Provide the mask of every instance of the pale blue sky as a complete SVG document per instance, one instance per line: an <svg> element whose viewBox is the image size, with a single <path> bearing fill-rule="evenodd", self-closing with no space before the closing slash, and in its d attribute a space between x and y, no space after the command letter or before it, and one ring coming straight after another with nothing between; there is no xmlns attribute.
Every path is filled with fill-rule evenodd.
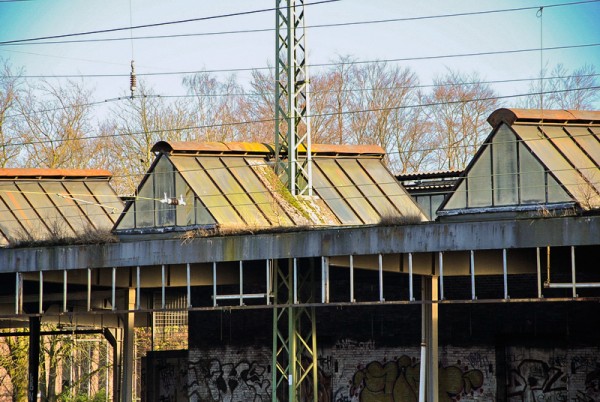
<svg viewBox="0 0 600 402"><path fill-rule="evenodd" d="M308 29L309 64L330 62L340 55L351 55L360 60L374 60L523 49L540 47L540 20L532 10L466 16L338 27ZM131 21L136 25L217 15L275 7L274 0L159 0L32 0L0 3L0 42L19 39L129 26ZM267 32L133 41L133 53L139 73L261 67L274 62L274 31ZM0 57L8 59L14 67L24 67L26 75L105 74L128 74L132 51L132 42L128 41L46 45L0 46ZM306 11L307 25L426 16L560 4L574 1L485 0L471 1L342 0L337 2L307 6ZM501 80L537 77L540 69L540 52L399 62L414 69L423 84L429 84L434 76L450 68L468 72L478 71L484 80ZM582 45L600 43L600 2L546 8L543 12L543 46L548 47ZM153 28L81 37L88 38L181 34L249 29L275 28L274 12L256 14ZM543 52L543 62L551 66L561 62L569 69L592 63L600 71L600 45L582 48ZM85 78L86 85L94 90L96 100L112 98L128 94L128 77L116 78ZM151 76L143 79L162 95L182 95L181 76ZM495 89L503 95L527 92L527 83L494 85ZM243 83L249 74L237 73Z"/></svg>

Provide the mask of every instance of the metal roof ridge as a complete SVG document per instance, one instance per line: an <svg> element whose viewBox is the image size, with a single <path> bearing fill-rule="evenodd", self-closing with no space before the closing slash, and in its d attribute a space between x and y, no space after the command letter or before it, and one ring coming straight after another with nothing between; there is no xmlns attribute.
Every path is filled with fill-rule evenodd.
<svg viewBox="0 0 600 402"><path fill-rule="evenodd" d="M511 108L501 108L491 113L487 120L490 125L495 129L501 122L512 125L521 121L532 122L530 121L549 122L560 122L564 123L573 122L587 122L600 123L600 111L578 110L552 109L533 109Z"/></svg>
<svg viewBox="0 0 600 402"><path fill-rule="evenodd" d="M73 178L98 177L111 178L112 174L110 171L102 169L67 169L45 168L0 168L0 178L6 179L7 178L45 178L66 177Z"/></svg>
<svg viewBox="0 0 600 402"><path fill-rule="evenodd" d="M152 152L170 153L174 154L181 153L193 153L197 154L204 153L231 153L262 154L267 155L274 154L274 147L270 144L255 142L197 142L159 141L151 149ZM385 154L385 150L381 147L377 145L324 144L311 144L311 153L314 155L375 155L379 156ZM300 147L300 153L306 154L306 148Z"/></svg>
<svg viewBox="0 0 600 402"><path fill-rule="evenodd" d="M186 142L180 141L158 141L151 149L152 152L168 153L193 153L197 154L204 153L236 153L269 154L273 153L273 149L267 144L256 142L210 142L190 141Z"/></svg>

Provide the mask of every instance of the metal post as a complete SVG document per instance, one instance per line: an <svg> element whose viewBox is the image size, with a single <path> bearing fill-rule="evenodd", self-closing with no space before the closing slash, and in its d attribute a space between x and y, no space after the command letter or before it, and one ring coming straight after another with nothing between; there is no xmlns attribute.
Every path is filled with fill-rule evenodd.
<svg viewBox="0 0 600 402"><path fill-rule="evenodd" d="M379 301L382 302L384 301L383 284L383 267L382 254L378 254L378 264L379 284Z"/></svg>
<svg viewBox="0 0 600 402"><path fill-rule="evenodd" d="M270 260L267 259L266 262L266 296L265 294L266 300L266 304L269 305L271 304L271 296L272 292L271 281L271 267Z"/></svg>
<svg viewBox="0 0 600 402"><path fill-rule="evenodd" d="M349 255L350 261L350 268L349 266L350 274L350 302L355 302L354 293L354 270L353 255Z"/></svg>
<svg viewBox="0 0 600 402"><path fill-rule="evenodd" d="M39 314L43 314L43 288L43 271L39 271L39 309L38 307Z"/></svg>
<svg viewBox="0 0 600 402"><path fill-rule="evenodd" d="M161 308L164 309L166 308L166 281L165 264L161 265Z"/></svg>
<svg viewBox="0 0 600 402"><path fill-rule="evenodd" d="M112 310L116 310L116 267L113 267L112 270L112 294L111 296Z"/></svg>
<svg viewBox="0 0 600 402"><path fill-rule="evenodd" d="M507 274L507 250L503 248L503 267L504 287L504 299L506 300L509 298L508 293Z"/></svg>
<svg viewBox="0 0 600 402"><path fill-rule="evenodd" d="M330 286L329 269L329 257L321 257L322 279L322 303L329 303Z"/></svg>
<svg viewBox="0 0 600 402"><path fill-rule="evenodd" d="M136 269L136 308L138 311L141 307L141 273L140 266L137 266Z"/></svg>
<svg viewBox="0 0 600 402"><path fill-rule="evenodd" d="M414 301L413 286L413 266L412 253L409 252L408 255L409 275L409 299L410 301Z"/></svg>
<svg viewBox="0 0 600 402"><path fill-rule="evenodd" d="M217 305L217 269L216 271L217 263L215 262L213 262L213 307L216 307Z"/></svg>
<svg viewBox="0 0 600 402"><path fill-rule="evenodd" d="M67 312L68 311L67 306L67 289L68 279L67 270L63 270L63 312Z"/></svg>
<svg viewBox="0 0 600 402"><path fill-rule="evenodd" d="M187 307L190 308L192 307L191 298L191 272L190 263L186 263L186 272L187 302Z"/></svg>
<svg viewBox="0 0 600 402"><path fill-rule="evenodd" d="M242 306L243 304L243 262L241 261L239 261L239 290L240 296L239 305Z"/></svg>
<svg viewBox="0 0 600 402"><path fill-rule="evenodd" d="M444 294L444 286L443 265L443 252L438 252L439 269L440 275L440 300L444 300L445 299Z"/></svg>
<svg viewBox="0 0 600 402"><path fill-rule="evenodd" d="M576 290L576 273L575 252L575 246L571 246L571 260L572 280L572 292L573 298L579 297L578 296Z"/></svg>
<svg viewBox="0 0 600 402"><path fill-rule="evenodd" d="M91 311L92 307L91 306L91 291L92 287L91 282L92 273L91 272L91 268L88 268L87 271L87 310L88 312Z"/></svg>
<svg viewBox="0 0 600 402"><path fill-rule="evenodd" d="M29 348L28 371L28 402L37 402L38 387L39 379L40 347L41 321L40 317L29 317Z"/></svg>
<svg viewBox="0 0 600 402"><path fill-rule="evenodd" d="M536 249L537 275L537 282L538 294L538 298L542 298L542 287L541 270L541 266L540 249L538 246Z"/></svg>
<svg viewBox="0 0 600 402"><path fill-rule="evenodd" d="M472 300L476 300L475 283L475 275L474 256L474 252L472 249L470 252L470 262L471 280Z"/></svg>
<svg viewBox="0 0 600 402"><path fill-rule="evenodd" d="M297 259L293 257L293 304L298 304L298 293L297 295L298 287L298 276L297 263Z"/></svg>
<svg viewBox="0 0 600 402"><path fill-rule="evenodd" d="M22 309L22 274L18 272L16 272L15 283L15 314L18 315L21 313Z"/></svg>

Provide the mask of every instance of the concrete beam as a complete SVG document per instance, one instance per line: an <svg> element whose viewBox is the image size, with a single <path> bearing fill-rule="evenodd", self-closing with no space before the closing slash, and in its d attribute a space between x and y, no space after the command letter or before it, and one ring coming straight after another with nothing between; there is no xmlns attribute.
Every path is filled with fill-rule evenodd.
<svg viewBox="0 0 600 402"><path fill-rule="evenodd" d="M82 246L62 246L0 250L0 272L66 270L89 268L152 266L164 264L176 264L258 260L283 258L404 253L524 248L554 246L575 246L598 245L600 237L600 216L452 223L430 223L402 226L379 226L333 229L206 238L187 240L153 240Z"/></svg>

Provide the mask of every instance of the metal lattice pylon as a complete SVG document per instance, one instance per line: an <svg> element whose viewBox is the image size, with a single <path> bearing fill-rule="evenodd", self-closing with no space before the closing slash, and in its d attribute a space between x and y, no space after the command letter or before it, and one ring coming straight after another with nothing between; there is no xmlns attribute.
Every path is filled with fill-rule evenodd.
<svg viewBox="0 0 600 402"><path fill-rule="evenodd" d="M275 304L273 311L273 343L272 402L318 401L318 368L315 308L304 305L313 302L314 296L314 263L299 270L296 259L290 259L287 264L276 263L273 288Z"/></svg>
<svg viewBox="0 0 600 402"><path fill-rule="evenodd" d="M309 80L306 58L304 11L304 0L276 0L276 54L275 77L276 82L275 97L275 132L276 172L286 182L292 195L299 195L312 196L311 126L310 121ZM300 157L301 152L304 156Z"/></svg>

